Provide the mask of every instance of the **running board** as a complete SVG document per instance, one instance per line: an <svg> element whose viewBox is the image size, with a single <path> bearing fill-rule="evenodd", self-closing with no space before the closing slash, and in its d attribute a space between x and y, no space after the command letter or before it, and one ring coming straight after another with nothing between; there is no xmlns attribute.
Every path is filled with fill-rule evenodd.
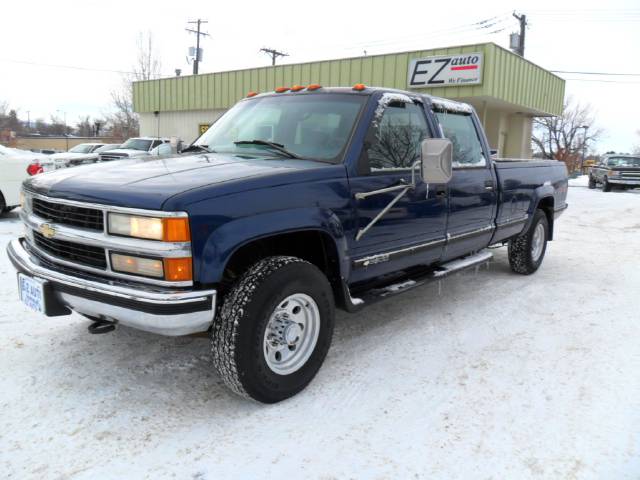
<svg viewBox="0 0 640 480"><path fill-rule="evenodd" d="M348 311L355 311L367 305L391 296L408 291L419 286L443 279L450 275L473 267L477 267L488 262L492 259L493 254L485 250L438 266L434 268L408 274L400 279L395 278L393 282L382 286L379 285L374 288L353 295L349 291L349 298L351 305Z"/></svg>

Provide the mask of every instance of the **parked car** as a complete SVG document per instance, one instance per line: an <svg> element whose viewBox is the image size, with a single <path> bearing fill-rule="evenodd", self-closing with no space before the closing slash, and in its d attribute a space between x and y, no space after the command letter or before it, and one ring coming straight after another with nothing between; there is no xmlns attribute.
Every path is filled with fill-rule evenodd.
<svg viewBox="0 0 640 480"><path fill-rule="evenodd" d="M67 152L50 155L54 162L55 169L65 168L98 162L100 153L110 151L119 148L120 144L86 143L84 144L80 144L74 147Z"/></svg>
<svg viewBox="0 0 640 480"><path fill-rule="evenodd" d="M26 205L22 213L27 235L9 244L7 254L17 269L22 301L48 316L68 314L72 309L94 321L89 331L102 334L120 324L169 336L209 331L214 366L232 391L262 402L277 402L298 393L310 382L322 364L331 343L335 307L352 311L463 269L486 263L493 256L485 247L506 244L512 271L532 275L541 265L558 216L567 208L567 173L564 163L546 160L494 161L476 113L469 105L420 94L359 86L352 88L315 88L253 96L237 103L181 154L171 158L135 160L48 174L25 182Z"/></svg>
<svg viewBox="0 0 640 480"><path fill-rule="evenodd" d="M634 155L611 154L602 158L599 163L591 167L589 174L589 188L594 190L599 183L604 192L609 192L614 187L623 188L623 189L640 187L640 156Z"/></svg>
<svg viewBox="0 0 640 480"><path fill-rule="evenodd" d="M108 161L149 155L153 149L164 143L170 143L170 139L166 138L152 137L141 137L137 138L131 138L117 148L101 152L99 156L99 161Z"/></svg>
<svg viewBox="0 0 640 480"><path fill-rule="evenodd" d="M36 175L44 171L43 161L40 157L32 155L28 152L17 149L10 148L0 145L0 215L14 209L20 202L20 193L22 182L30 176Z"/></svg>

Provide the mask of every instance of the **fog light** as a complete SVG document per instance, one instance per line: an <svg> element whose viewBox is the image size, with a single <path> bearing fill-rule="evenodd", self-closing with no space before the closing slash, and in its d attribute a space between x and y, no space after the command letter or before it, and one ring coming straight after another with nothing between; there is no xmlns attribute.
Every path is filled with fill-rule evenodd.
<svg viewBox="0 0 640 480"><path fill-rule="evenodd" d="M157 278L164 278L164 272L163 261L159 259L146 258L113 253L111 255L111 264L112 270L123 273L127 273L141 276Z"/></svg>

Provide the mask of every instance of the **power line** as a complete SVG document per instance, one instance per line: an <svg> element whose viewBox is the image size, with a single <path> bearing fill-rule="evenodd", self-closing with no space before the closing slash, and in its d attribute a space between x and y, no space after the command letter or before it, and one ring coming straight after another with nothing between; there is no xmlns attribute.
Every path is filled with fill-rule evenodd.
<svg viewBox="0 0 640 480"><path fill-rule="evenodd" d="M594 79L585 79L569 78L563 79L567 81L588 82L613 83L620 84L636 84L640 83L640 81L620 81L616 80Z"/></svg>
<svg viewBox="0 0 640 480"><path fill-rule="evenodd" d="M0 62L12 63L17 64L22 64L34 66L53 68L59 68L77 70L87 71L94 72L115 73L120 74L135 74L135 72L120 70L115 70L98 68L94 68L77 66L57 64L52 64L10 59L1 59L0 57Z"/></svg>
<svg viewBox="0 0 640 480"><path fill-rule="evenodd" d="M553 73L574 74L591 75L614 76L640 76L640 73L626 73L598 72L594 72L572 71L567 71L549 70Z"/></svg>

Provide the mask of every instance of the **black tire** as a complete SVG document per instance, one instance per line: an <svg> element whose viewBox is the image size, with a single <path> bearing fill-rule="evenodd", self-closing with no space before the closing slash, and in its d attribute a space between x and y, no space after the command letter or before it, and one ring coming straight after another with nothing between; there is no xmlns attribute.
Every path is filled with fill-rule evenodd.
<svg viewBox="0 0 640 480"><path fill-rule="evenodd" d="M602 191L605 192L610 192L612 188L610 183L608 181L607 177L605 177L603 178L602 187Z"/></svg>
<svg viewBox="0 0 640 480"><path fill-rule="evenodd" d="M541 210L536 210L534 217L529 229L520 235L511 239L508 244L508 256L511 269L518 274L529 275L535 272L540 266L544 258L546 251L547 242L549 235L549 227L547 218L545 212ZM534 258L533 251L533 242L534 234L538 225L542 225L544 232L542 249L537 258Z"/></svg>
<svg viewBox="0 0 640 480"><path fill-rule="evenodd" d="M290 397L304 389L312 380L321 366L330 347L334 326L334 300L331 287L325 275L315 266L297 257L275 256L260 260L245 272L227 294L211 328L211 345L214 365L228 387L239 395L265 403L275 403ZM267 363L265 349L265 333L272 314L283 300L294 294L305 294L313 299L319 311L319 334L311 355L299 369L287 375L276 374Z"/></svg>
<svg viewBox="0 0 640 480"><path fill-rule="evenodd" d="M591 189L595 189L596 187L596 183L595 178L594 178L590 175L589 174L588 188Z"/></svg>

